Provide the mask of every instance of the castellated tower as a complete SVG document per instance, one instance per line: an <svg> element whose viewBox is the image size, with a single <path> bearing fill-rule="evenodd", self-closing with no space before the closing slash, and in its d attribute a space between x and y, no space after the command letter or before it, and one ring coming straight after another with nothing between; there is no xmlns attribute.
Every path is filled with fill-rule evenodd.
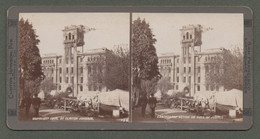
<svg viewBox="0 0 260 139"><path fill-rule="evenodd" d="M196 57L195 53L200 52L201 52L201 47L202 43L201 38L202 30L202 26L200 25L187 25L189 26L184 26L180 29L181 33L181 38L182 38L180 43L181 43L182 52L180 56L180 83L183 85L179 87L186 93L189 93L189 96L193 96L194 94L196 73L196 64L195 66L196 61Z"/></svg>
<svg viewBox="0 0 260 139"><path fill-rule="evenodd" d="M84 36L85 30L84 32L85 27L83 25L75 26L77 25L72 25L70 26L66 26L63 30L63 35L64 53L62 66L63 76L63 83L64 83L62 88L67 91L73 91L73 95L74 97L77 96L78 92L78 82L77 78L78 72L78 53L82 53L84 51L83 48L84 44L85 44L84 40Z"/></svg>

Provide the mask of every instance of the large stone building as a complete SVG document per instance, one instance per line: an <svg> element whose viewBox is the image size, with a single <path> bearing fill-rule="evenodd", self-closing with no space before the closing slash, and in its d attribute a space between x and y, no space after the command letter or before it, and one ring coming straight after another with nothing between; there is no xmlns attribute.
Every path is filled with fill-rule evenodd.
<svg viewBox="0 0 260 139"><path fill-rule="evenodd" d="M105 65L104 61L105 61L106 54L110 52L110 50L103 48L89 50L84 52L83 48L84 44L84 26L68 26L63 30L64 42L63 40L64 48L64 55L49 54L42 56L42 68L46 78L51 78L53 82L56 86L58 91L64 92L65 91L71 91L75 97L80 93L90 91L107 91L106 87L102 85L102 81L100 82L92 80L97 75L102 75L105 69Z"/></svg>
<svg viewBox="0 0 260 139"><path fill-rule="evenodd" d="M221 72L222 68L214 66L212 63L216 62L218 56L222 56L222 55L225 50L224 48L210 49L202 51L201 48L202 43L201 41L202 27L199 25L191 25L187 26L183 26L181 30L180 28L181 34L181 46L182 50L180 56L172 53L161 54L159 57L159 64L158 64L160 72L163 77L169 78L170 83L173 85L173 90L180 91L185 91L189 92L189 95L192 96L197 93L215 91L225 91L224 87L217 84L209 84L206 79L206 78L212 69L215 72Z"/></svg>

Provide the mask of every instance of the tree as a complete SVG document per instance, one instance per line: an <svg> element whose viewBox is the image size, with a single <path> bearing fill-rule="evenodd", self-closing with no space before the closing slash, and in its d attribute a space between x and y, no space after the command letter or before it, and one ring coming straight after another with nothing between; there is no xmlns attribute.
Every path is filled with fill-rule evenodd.
<svg viewBox="0 0 260 139"><path fill-rule="evenodd" d="M19 72L20 90L22 90L21 96L19 97L22 97L26 95L30 95L32 93L39 93L34 91L39 91L38 87L40 86L41 79L42 80L44 75L42 71L41 64L41 59L37 45L39 44L40 40L38 39L32 24L29 23L27 19L25 22L22 18L19 22Z"/></svg>
<svg viewBox="0 0 260 139"><path fill-rule="evenodd" d="M141 92L146 92L147 94L148 95L155 94L157 90L157 84L158 80L156 76L155 78L154 78L151 80L142 80L141 83Z"/></svg>
<svg viewBox="0 0 260 139"><path fill-rule="evenodd" d="M106 58L106 67L107 67L105 71L104 81L107 87L111 90L118 89L129 90L129 81L130 77L129 70L130 56L129 51L126 47L118 46L111 52L113 53L108 54Z"/></svg>
<svg viewBox="0 0 260 139"><path fill-rule="evenodd" d="M130 59L129 50L125 47L121 45L117 45L112 51L108 51L105 56L105 58L99 60L92 65L94 69L95 73L94 71L89 77L89 84L94 85L102 85L106 86L109 90L120 89L125 90L129 90L129 81L130 77L129 72L129 67ZM105 69L103 70L100 69Z"/></svg>
<svg viewBox="0 0 260 139"><path fill-rule="evenodd" d="M44 93L50 93L51 91L56 89L56 85L53 83L53 79L49 77L47 78L46 78L42 81L40 85L40 89L44 91Z"/></svg>
<svg viewBox="0 0 260 139"><path fill-rule="evenodd" d="M156 41L156 40L149 25L145 20L140 21L142 20L139 18L134 21L133 22L132 27L133 31L132 36L132 56L133 64L132 62L133 90L134 98L138 99L139 97L139 93L141 90L141 82L154 79L154 78L158 80L157 76L161 76L160 75L157 64L158 64L158 58L156 53L156 49L154 45ZM138 103L138 100L135 102Z"/></svg>
<svg viewBox="0 0 260 139"><path fill-rule="evenodd" d="M164 77L162 78L158 81L157 88L158 89L160 90L162 94L167 93L168 90L173 89L173 86L170 82L169 78L168 77Z"/></svg>
<svg viewBox="0 0 260 139"><path fill-rule="evenodd" d="M208 74L206 74L206 76L207 84L212 85L224 86L224 88L228 90L233 89L237 89L242 90L243 88L243 51L241 48L237 47L235 47L235 48L231 50L227 50L225 49L221 55L217 56L215 60L214 61L209 63L206 65L208 69Z"/></svg>

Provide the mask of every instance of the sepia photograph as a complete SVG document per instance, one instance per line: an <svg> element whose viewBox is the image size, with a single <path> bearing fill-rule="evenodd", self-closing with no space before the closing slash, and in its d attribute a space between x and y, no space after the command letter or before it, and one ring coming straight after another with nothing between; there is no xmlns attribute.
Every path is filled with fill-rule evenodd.
<svg viewBox="0 0 260 139"><path fill-rule="evenodd" d="M244 53L243 49L244 31L244 19L243 14L235 13L133 13L132 17L131 52L132 67L131 68L132 75L131 86L131 96L132 122L159 123L239 123L243 122L243 65Z"/></svg>
<svg viewBox="0 0 260 139"><path fill-rule="evenodd" d="M130 70L130 52L129 48L130 22L129 13L96 13L92 12L86 13L71 13L20 13L18 27L19 39L19 70L18 119L21 121L69 121L95 122L129 122Z"/></svg>

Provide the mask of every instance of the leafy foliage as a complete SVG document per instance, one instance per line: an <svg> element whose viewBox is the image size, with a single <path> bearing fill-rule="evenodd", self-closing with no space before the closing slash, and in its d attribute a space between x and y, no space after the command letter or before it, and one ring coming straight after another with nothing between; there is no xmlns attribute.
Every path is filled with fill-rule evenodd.
<svg viewBox="0 0 260 139"><path fill-rule="evenodd" d="M106 65L107 67L105 71L104 81L109 90L119 89L128 90L129 88L129 81L130 77L129 72L129 67L130 57L129 50L121 46L117 46L112 52L107 55L106 60Z"/></svg>
<svg viewBox="0 0 260 139"><path fill-rule="evenodd" d="M158 82L157 87L161 92L163 94L167 93L167 91L173 88L172 84L170 82L168 77L165 77L161 78Z"/></svg>
<svg viewBox="0 0 260 139"><path fill-rule="evenodd" d="M38 39L32 24L29 23L27 19L25 22L22 18L19 22L19 76L22 89L23 91L25 87L28 90L25 92L33 93L37 93L38 89L39 90L40 83L44 76L42 71L41 64L41 59L37 45L39 44L40 40ZM28 81L28 83L25 82ZM38 88L35 90L34 89Z"/></svg>
<svg viewBox="0 0 260 139"><path fill-rule="evenodd" d="M209 73L207 74L206 75L207 84L210 84L223 85L225 89L229 89L227 90L233 89L237 89L242 90L243 88L243 52L241 48L237 47L231 50L225 50L222 55L218 56L217 57L215 61L208 64L206 65L210 67L209 69Z"/></svg>
<svg viewBox="0 0 260 139"><path fill-rule="evenodd" d="M141 89L141 81L145 82L145 83L142 84L148 84L145 81L150 80L152 84L154 84L155 86L153 79L159 79L156 77L160 75L159 70L157 65L158 63L158 58L156 53L156 49L154 45L156 41L153 34L149 24L144 20L142 20L139 18L134 21L133 22L132 26L133 30L132 39L132 46L131 46L133 51L132 54L133 66L132 64L133 81L133 85L134 89L132 90L137 90L133 93L137 93L136 97L140 96L138 94Z"/></svg>
<svg viewBox="0 0 260 139"><path fill-rule="evenodd" d="M56 86L53 82L52 78L48 77L49 78L46 78L41 82L40 89L44 91L44 93L50 93L51 91L56 89Z"/></svg>
<svg viewBox="0 0 260 139"><path fill-rule="evenodd" d="M105 86L110 90L118 89L127 90L129 89L129 81L130 77L129 72L129 57L130 59L129 50L125 47L120 45L116 47L115 47L113 51L108 51L104 59L93 63L93 67L96 67L97 71L89 75L89 84L96 85L101 85L101 84ZM100 70L103 69L105 70Z"/></svg>

